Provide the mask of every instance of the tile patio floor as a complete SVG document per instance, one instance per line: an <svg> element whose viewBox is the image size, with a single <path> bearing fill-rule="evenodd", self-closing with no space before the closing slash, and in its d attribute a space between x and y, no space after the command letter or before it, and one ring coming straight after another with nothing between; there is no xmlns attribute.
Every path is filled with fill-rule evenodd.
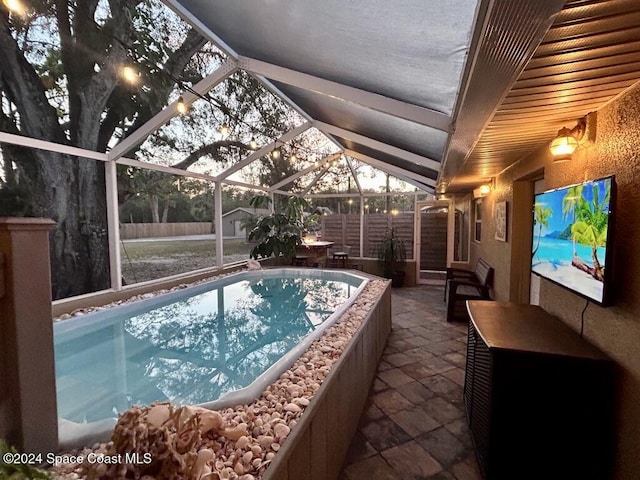
<svg viewBox="0 0 640 480"><path fill-rule="evenodd" d="M467 323L446 323L442 286L420 286L411 288L394 289L392 295L392 329L366 405L340 476L340 480L482 480L466 425L462 398L466 347Z"/></svg>

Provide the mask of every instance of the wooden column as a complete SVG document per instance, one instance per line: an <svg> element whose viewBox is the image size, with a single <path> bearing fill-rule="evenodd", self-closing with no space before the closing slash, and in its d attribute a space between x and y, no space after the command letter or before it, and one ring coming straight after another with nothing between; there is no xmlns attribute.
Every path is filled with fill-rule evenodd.
<svg viewBox="0 0 640 480"><path fill-rule="evenodd" d="M57 413L55 378L49 249L49 231L54 224L52 220L36 218L0 218L0 264L0 381L0 438L5 438L24 452L55 452L58 446Z"/></svg>

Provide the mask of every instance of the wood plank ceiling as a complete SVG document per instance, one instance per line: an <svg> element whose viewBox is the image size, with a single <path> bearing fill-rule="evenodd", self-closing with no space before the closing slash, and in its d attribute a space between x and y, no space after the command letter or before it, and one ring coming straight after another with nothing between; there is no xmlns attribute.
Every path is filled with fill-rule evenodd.
<svg viewBox="0 0 640 480"><path fill-rule="evenodd" d="M597 110L640 80L640 0L572 0L566 4L536 50L533 56L495 112L467 159L450 178L442 178L449 192L465 192L494 176L521 158L550 142L562 126L572 128L580 117Z"/></svg>

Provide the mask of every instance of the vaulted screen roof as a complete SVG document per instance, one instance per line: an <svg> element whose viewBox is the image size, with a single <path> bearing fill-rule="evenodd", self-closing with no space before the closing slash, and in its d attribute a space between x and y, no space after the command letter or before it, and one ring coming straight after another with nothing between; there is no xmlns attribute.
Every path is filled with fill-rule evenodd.
<svg viewBox="0 0 640 480"><path fill-rule="evenodd" d="M638 80L637 18L640 6L637 0L472 0L408 0L402 3L377 0L272 0L259 2L254 0L162 0L228 54L237 67L257 77L302 113L309 123L333 140L347 155L381 169L386 168L439 192L464 192L495 175L527 153L549 142L559 127L598 108Z"/></svg>
<svg viewBox="0 0 640 480"><path fill-rule="evenodd" d="M338 0L272 0L265 2L250 0L223 1L217 0L166 0L165 2L198 28L239 63L240 68L269 81L272 87L302 110L319 129L333 138L341 147L421 174L430 179L436 179L449 134L471 40L479 2L475 0L439 1L412 0L399 3L377 0L359 0L346 2ZM381 144L390 145L391 149L380 149Z"/></svg>

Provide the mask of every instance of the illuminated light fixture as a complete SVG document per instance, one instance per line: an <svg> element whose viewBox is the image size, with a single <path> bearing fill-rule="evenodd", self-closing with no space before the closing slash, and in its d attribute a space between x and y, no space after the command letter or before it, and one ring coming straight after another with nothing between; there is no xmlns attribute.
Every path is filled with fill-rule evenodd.
<svg viewBox="0 0 640 480"><path fill-rule="evenodd" d="M394 215L394 216L399 214L399 211L398 210L394 208L394 209L391 210L391 214Z"/></svg>
<svg viewBox="0 0 640 480"><path fill-rule="evenodd" d="M557 136L552 141L549 146L549 149L553 156L553 162L562 162L571 160L573 154L578 146L580 141L584 135L586 128L586 123L584 119L581 119L573 129L566 128L566 127L559 130Z"/></svg>
<svg viewBox="0 0 640 480"><path fill-rule="evenodd" d="M23 15L26 11L26 10L23 4L18 0L3 0L3 4L5 5L7 9L13 13L20 15Z"/></svg>
<svg viewBox="0 0 640 480"><path fill-rule="evenodd" d="M353 204L353 199L349 199L348 202L349 204Z"/></svg>
<svg viewBox="0 0 640 480"><path fill-rule="evenodd" d="M281 154L280 150L278 148L274 148L274 149L271 153L271 158L275 160L279 159Z"/></svg>
<svg viewBox="0 0 640 480"><path fill-rule="evenodd" d="M293 163L297 161L297 156L294 154L292 154L289 159L291 163Z"/></svg>
<svg viewBox="0 0 640 480"><path fill-rule="evenodd" d="M493 178L490 183L483 184L481 185L477 188L473 190L473 195L474 199L486 197L493 189Z"/></svg>
<svg viewBox="0 0 640 480"><path fill-rule="evenodd" d="M491 186L488 184L484 184L479 187L479 191L481 195L485 196L489 194L491 190Z"/></svg>
<svg viewBox="0 0 640 480"><path fill-rule="evenodd" d="M254 137L252 137L249 145L251 150L257 150L258 146L257 147L257 143Z"/></svg>
<svg viewBox="0 0 640 480"><path fill-rule="evenodd" d="M180 95L177 101L176 108L177 112L181 115L185 115L188 111L188 107L184 101L183 97L181 96Z"/></svg>
<svg viewBox="0 0 640 480"><path fill-rule="evenodd" d="M219 132L223 140L227 138L229 136L230 132L229 126L224 121L220 128Z"/></svg>
<svg viewBox="0 0 640 480"><path fill-rule="evenodd" d="M131 84L137 84L139 80L139 73L133 67L129 66L125 66L122 70L122 76L124 80Z"/></svg>

